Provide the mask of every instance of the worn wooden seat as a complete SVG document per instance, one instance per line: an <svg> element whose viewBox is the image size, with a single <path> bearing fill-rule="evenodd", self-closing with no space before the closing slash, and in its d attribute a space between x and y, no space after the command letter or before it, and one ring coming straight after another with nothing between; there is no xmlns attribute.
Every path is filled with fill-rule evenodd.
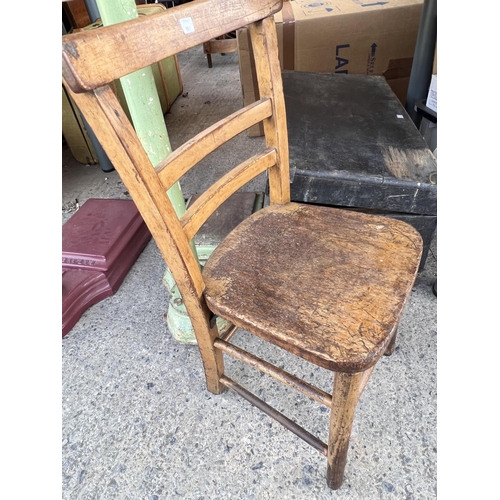
<svg viewBox="0 0 500 500"><path fill-rule="evenodd" d="M344 210L292 203L264 208L248 218L235 229L216 250L203 270L206 285L205 297L211 310L241 327L324 368L347 373L361 372L371 367L387 347L412 284L413 260L420 250L420 237L404 223Z"/></svg>
<svg viewBox="0 0 500 500"><path fill-rule="evenodd" d="M342 483L355 406L379 358L393 351L399 319L410 294L422 252L421 236L411 226L397 220L327 207L290 203L290 190L286 120L275 26L272 15L282 7L281 0L198 0L161 13L93 31L63 36L63 82L86 118L129 191L148 226L176 282L193 325L205 371L207 389L217 395L229 387L327 456L327 485L336 490ZM114 80L174 54L244 26L248 26L253 50L261 99L206 129L157 164L153 166L111 87ZM331 408L329 438L326 444L225 375L223 353L244 361ZM193 166L221 145L262 120L266 137L266 149L235 167L204 192L179 219L167 193ZM201 270L189 242L215 209L250 180L265 171L269 176L270 204L238 225L214 252ZM335 374L331 395L229 342L237 328L241 328ZM217 315L234 325L221 336L217 328Z"/></svg>

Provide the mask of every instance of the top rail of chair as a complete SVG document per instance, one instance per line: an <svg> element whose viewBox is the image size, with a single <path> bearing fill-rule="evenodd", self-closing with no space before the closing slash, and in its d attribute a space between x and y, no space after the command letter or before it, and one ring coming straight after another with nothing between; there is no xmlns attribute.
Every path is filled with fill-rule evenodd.
<svg viewBox="0 0 500 500"><path fill-rule="evenodd" d="M161 13L144 16L125 22L62 36L62 74L67 83L74 92L82 92L95 89L173 55L267 17L279 11L282 7L282 0L196 0L192 2L168 9Z"/></svg>

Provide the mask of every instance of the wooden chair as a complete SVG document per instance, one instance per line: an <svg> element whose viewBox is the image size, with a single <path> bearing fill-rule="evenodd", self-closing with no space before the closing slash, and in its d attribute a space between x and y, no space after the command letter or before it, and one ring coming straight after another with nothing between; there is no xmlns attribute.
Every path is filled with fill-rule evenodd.
<svg viewBox="0 0 500 500"><path fill-rule="evenodd" d="M238 49L237 45L237 41L235 32L226 34L209 41L203 43L203 50L207 57L208 68L212 68L213 67L211 54L219 54L224 55L227 53L236 52Z"/></svg>
<svg viewBox="0 0 500 500"><path fill-rule="evenodd" d="M276 31L272 15L281 9L282 0L241 0L237 2L198 0L160 13L93 31L64 36L62 46L63 82L92 127L143 216L179 288L194 329L205 371L207 390L218 395L228 387L287 427L327 457L327 484L334 489L341 487L356 404L378 360L394 350L398 322L412 289L423 248L419 232L401 221L352 211L290 202L288 143ZM115 79L244 26L249 26L261 99L233 114L194 137L154 167L110 86ZM228 354L259 369L303 393L331 409L329 436L326 444L224 375L223 354ZM213 185L178 219L166 193L186 172L223 143L262 120L265 129L266 149L236 167ZM202 270L191 250L190 241L212 212L253 177L268 171L270 204L247 218L220 244ZM239 327L314 364L334 372L333 394L327 393L228 342ZM234 326L220 337L215 318L223 317Z"/></svg>

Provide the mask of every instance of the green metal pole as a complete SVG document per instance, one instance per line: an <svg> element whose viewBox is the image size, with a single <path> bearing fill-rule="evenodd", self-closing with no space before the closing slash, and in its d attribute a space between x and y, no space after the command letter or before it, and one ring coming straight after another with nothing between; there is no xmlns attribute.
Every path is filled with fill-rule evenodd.
<svg viewBox="0 0 500 500"><path fill-rule="evenodd" d="M151 66L121 78L120 82L133 125L150 160L155 166L172 152L159 97ZM171 295L167 319L167 324L173 337L180 342L195 344L196 340L193 327L177 287L167 266L163 281L169 290ZM138 17L135 0L96 0L103 25L106 26L134 19ZM167 191L167 193L179 218L186 212L186 206L179 181ZM195 257L199 260L198 253L193 239L190 244Z"/></svg>
<svg viewBox="0 0 500 500"><path fill-rule="evenodd" d="M134 127L152 164L156 165L172 152L172 151L151 66L121 78L120 81ZM137 18L138 14L135 0L97 0L97 6L104 26L115 24ZM168 195L178 216L182 216L187 211L179 182L178 182L168 190ZM197 252L193 243L192 243L193 252Z"/></svg>

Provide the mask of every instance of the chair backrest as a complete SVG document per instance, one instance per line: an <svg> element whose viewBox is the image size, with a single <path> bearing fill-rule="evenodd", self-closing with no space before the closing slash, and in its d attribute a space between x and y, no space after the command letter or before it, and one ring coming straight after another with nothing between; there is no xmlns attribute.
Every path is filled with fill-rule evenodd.
<svg viewBox="0 0 500 500"><path fill-rule="evenodd" d="M270 204L290 202L288 143L284 100L275 24L272 15L281 9L283 0L196 0L160 13L97 29L64 36L62 44L62 67L63 83L83 114L127 188L152 234L176 282L193 325L199 347L213 350L212 341L217 334L215 326L211 326L211 314L203 299L204 284L199 264L190 247L190 241L209 216L230 196L257 175L268 170ZM123 108L113 90L113 81L168 57L247 25L254 55L260 96L260 100L236 112L200 133L169 155L157 165L152 164ZM245 161L226 174L197 199L179 219L166 192L201 160L227 141L259 122L263 122L266 142L265 150Z"/></svg>

